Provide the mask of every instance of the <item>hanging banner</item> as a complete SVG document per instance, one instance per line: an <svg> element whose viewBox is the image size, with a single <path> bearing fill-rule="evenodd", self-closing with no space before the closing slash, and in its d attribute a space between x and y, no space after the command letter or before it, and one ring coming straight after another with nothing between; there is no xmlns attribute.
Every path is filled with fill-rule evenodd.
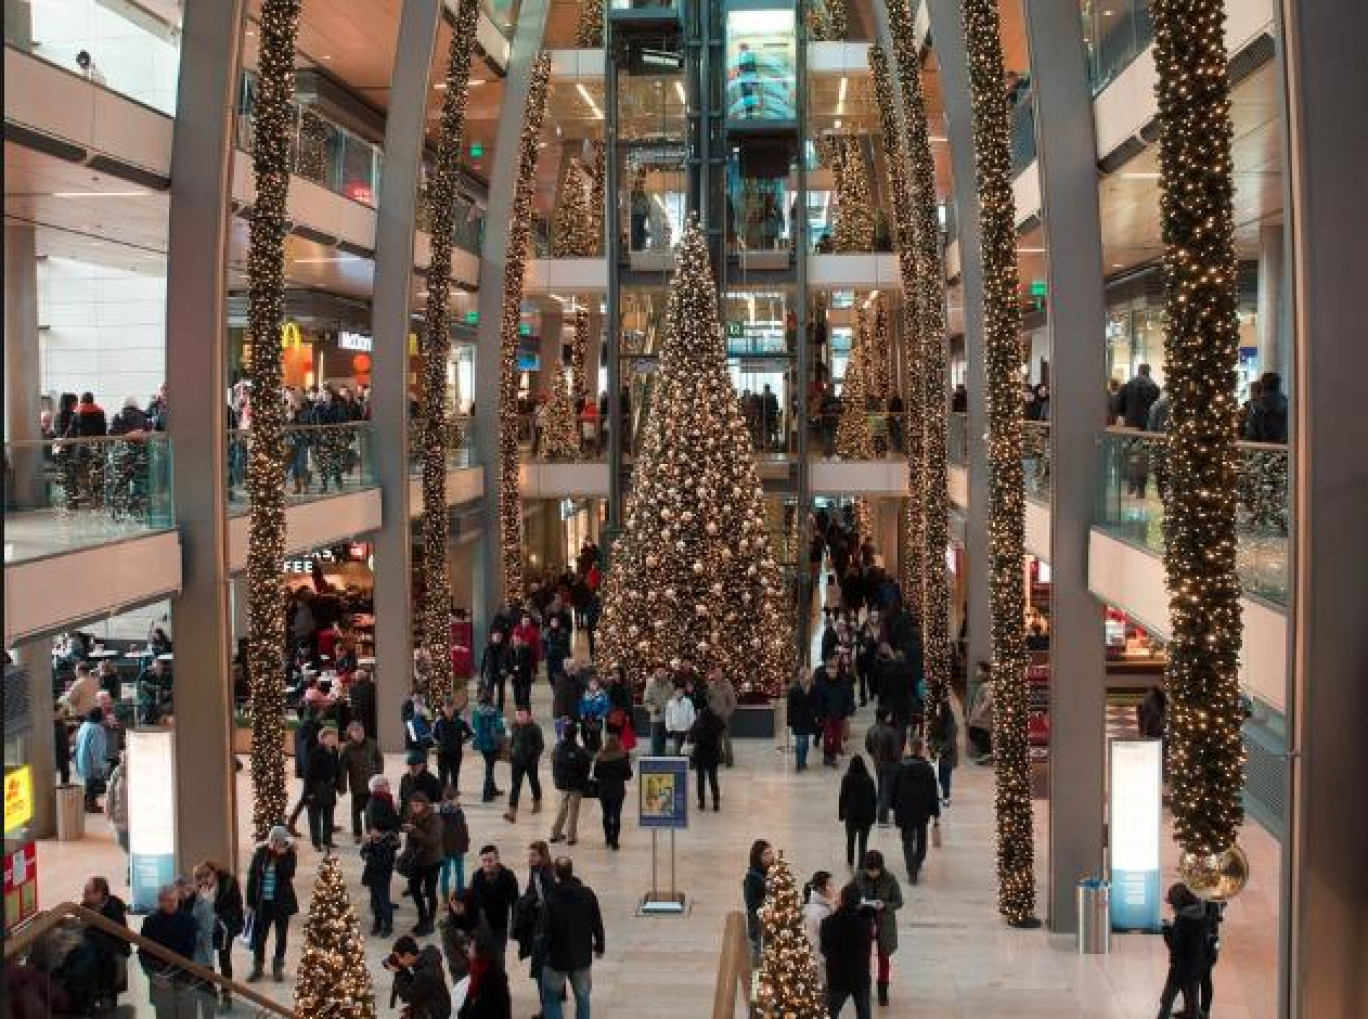
<svg viewBox="0 0 1368 1019"><path fill-rule="evenodd" d="M684 757L642 757L637 764L639 795L639 823L642 828L680 829L688 827L688 759Z"/></svg>
<svg viewBox="0 0 1368 1019"><path fill-rule="evenodd" d="M128 730L126 748L129 842L132 905L135 910L152 911L157 907L157 890L174 879L176 822L174 733L168 729Z"/></svg>
<svg viewBox="0 0 1368 1019"><path fill-rule="evenodd" d="M1110 778L1110 799L1111 925L1114 930L1159 932L1161 923L1161 869L1160 855L1162 824L1162 740L1109 740Z"/></svg>

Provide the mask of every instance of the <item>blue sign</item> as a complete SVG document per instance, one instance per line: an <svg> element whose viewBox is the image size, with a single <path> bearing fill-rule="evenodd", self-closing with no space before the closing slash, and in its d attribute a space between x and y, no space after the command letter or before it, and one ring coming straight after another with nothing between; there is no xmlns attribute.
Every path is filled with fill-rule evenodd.
<svg viewBox="0 0 1368 1019"><path fill-rule="evenodd" d="M682 829L688 827L688 759L684 757L643 757L638 760L639 823L642 828Z"/></svg>
<svg viewBox="0 0 1368 1019"><path fill-rule="evenodd" d="M135 853L130 856L132 910L139 913L155 911L158 907L158 892L160 888L173 882L176 876L174 854L141 854Z"/></svg>

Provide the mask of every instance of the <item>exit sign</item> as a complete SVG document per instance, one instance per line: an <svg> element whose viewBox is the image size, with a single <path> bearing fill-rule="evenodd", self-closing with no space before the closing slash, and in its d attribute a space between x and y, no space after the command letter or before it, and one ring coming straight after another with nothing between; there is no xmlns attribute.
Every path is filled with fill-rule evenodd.
<svg viewBox="0 0 1368 1019"><path fill-rule="evenodd" d="M480 159L484 154L484 147L482 143L478 142L472 142L470 149L470 154L473 159Z"/></svg>
<svg viewBox="0 0 1368 1019"><path fill-rule="evenodd" d="M1048 285L1046 281L1042 280L1035 280L1030 285L1030 294L1034 297L1045 297L1048 293Z"/></svg>

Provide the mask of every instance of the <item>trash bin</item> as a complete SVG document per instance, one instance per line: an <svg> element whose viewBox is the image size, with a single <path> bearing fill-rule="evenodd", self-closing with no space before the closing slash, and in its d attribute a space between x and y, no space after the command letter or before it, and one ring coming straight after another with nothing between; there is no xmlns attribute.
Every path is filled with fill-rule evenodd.
<svg viewBox="0 0 1368 1019"><path fill-rule="evenodd" d="M57 785L56 792L57 822L58 839L62 841L78 840L84 838L84 787L77 784Z"/></svg>
<svg viewBox="0 0 1368 1019"><path fill-rule="evenodd" d="M1108 882L1097 879L1085 879L1078 883L1076 894L1077 922L1077 950L1079 954L1108 954L1110 946L1110 887Z"/></svg>

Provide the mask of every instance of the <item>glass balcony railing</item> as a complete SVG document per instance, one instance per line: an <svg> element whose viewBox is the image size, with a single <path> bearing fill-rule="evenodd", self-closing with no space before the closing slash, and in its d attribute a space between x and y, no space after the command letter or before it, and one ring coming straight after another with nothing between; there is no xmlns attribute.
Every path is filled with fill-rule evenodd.
<svg viewBox="0 0 1368 1019"><path fill-rule="evenodd" d="M1095 97L1153 42L1153 29L1148 10L1148 0L1079 0L1091 92Z"/></svg>
<svg viewBox="0 0 1368 1019"><path fill-rule="evenodd" d="M466 415L451 415L447 421L448 468L454 470L472 466L474 459L474 443L475 417ZM420 422L415 418L410 418L408 423L410 470L415 474L421 471L421 447Z"/></svg>
<svg viewBox="0 0 1368 1019"><path fill-rule="evenodd" d="M370 422L361 421L334 425L289 425L284 432L285 492L287 503L300 503L375 487L374 462L374 432ZM246 482L253 446L251 430L232 430L227 436L227 487L230 513L246 513L250 505Z"/></svg>
<svg viewBox="0 0 1368 1019"><path fill-rule="evenodd" d="M948 415L947 422L948 429L947 436L947 459L949 464L959 466L968 466L968 437L967 414L960 412L953 412Z"/></svg>
<svg viewBox="0 0 1368 1019"><path fill-rule="evenodd" d="M906 455L904 414L875 410L869 410L865 417L872 444L872 456L855 458L860 462L898 460ZM840 429L844 411L818 411L810 415L809 451L811 459L842 461L850 458L841 455Z"/></svg>
<svg viewBox="0 0 1368 1019"><path fill-rule="evenodd" d="M1022 452L1025 497L1037 503L1049 505L1051 497L1051 455L1050 426L1047 421L1023 421Z"/></svg>
<svg viewBox="0 0 1368 1019"><path fill-rule="evenodd" d="M180 24L166 21L142 4L110 3L105 0L47 0L27 2L5 0L5 44L84 78L97 85L173 117L175 113L180 54Z"/></svg>
<svg viewBox="0 0 1368 1019"><path fill-rule="evenodd" d="M1011 109L1011 166L1013 177L1017 176L1036 159L1036 140L1034 128L1034 91L1026 90L1019 95Z"/></svg>
<svg viewBox="0 0 1368 1019"><path fill-rule="evenodd" d="M175 526L171 489L171 444L166 434L153 433L129 436L11 442L5 444L5 562L14 562L107 543Z"/></svg>
<svg viewBox="0 0 1368 1019"><path fill-rule="evenodd" d="M476 255L481 251L485 222L485 211L474 201L462 195L458 195L455 200L452 225L452 241L455 246ZM425 181L419 190L415 226L419 232L430 233L430 214Z"/></svg>
<svg viewBox="0 0 1368 1019"><path fill-rule="evenodd" d="M1240 471L1237 496L1237 569L1244 591L1283 606L1287 601L1289 520L1287 447L1278 445L1242 442L1238 444ZM1101 438L1102 475L1097 527L1158 554L1164 552L1163 501L1169 484L1166 435L1112 427Z"/></svg>
<svg viewBox="0 0 1368 1019"><path fill-rule="evenodd" d="M518 416L520 449L528 462L603 462L607 460L609 449L609 432L606 418L598 414L596 408L590 412L579 414L569 434L573 436L567 444L548 437L549 422L545 412L549 405L543 404L541 408L530 414L525 413Z"/></svg>

